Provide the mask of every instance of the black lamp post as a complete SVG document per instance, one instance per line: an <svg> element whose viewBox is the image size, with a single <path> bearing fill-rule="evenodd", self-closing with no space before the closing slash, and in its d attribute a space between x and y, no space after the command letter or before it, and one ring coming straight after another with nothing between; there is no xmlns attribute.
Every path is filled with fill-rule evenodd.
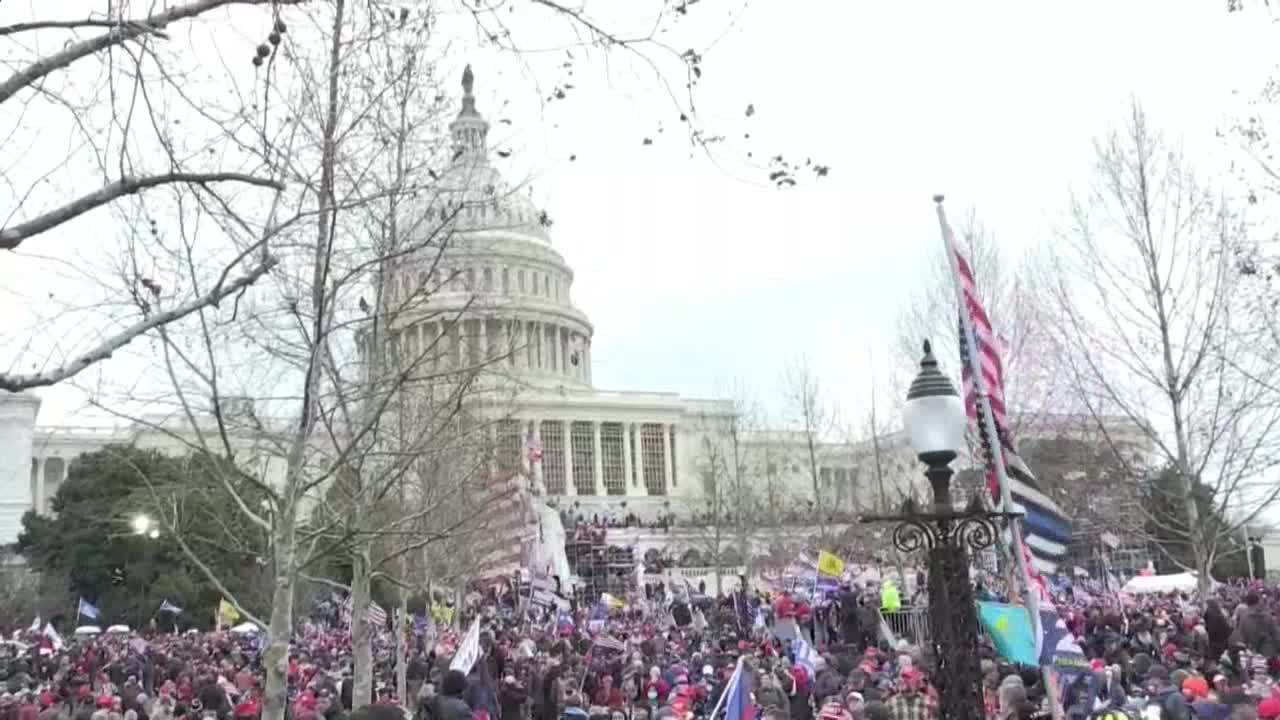
<svg viewBox="0 0 1280 720"><path fill-rule="evenodd" d="M955 510L951 494L952 462L963 445L967 420L961 400L950 380L942 374L926 340L920 372L910 387L904 412L904 422L913 451L927 467L925 473L932 490L932 506L923 510L910 498L903 505L901 514L892 516L863 516L862 522L893 522L892 542L903 553L925 550L928 564L928 595L931 642L936 668L934 679L939 691L940 716L949 720L979 720L983 717L981 695L981 675L977 649L977 621L969 569L969 554L992 546L997 534L996 520L1011 515L986 511L976 495L964 510Z"/></svg>

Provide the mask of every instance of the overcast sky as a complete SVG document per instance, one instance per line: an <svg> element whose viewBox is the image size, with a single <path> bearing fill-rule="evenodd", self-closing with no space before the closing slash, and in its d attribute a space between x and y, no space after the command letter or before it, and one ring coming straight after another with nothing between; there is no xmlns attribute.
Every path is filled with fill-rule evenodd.
<svg viewBox="0 0 1280 720"><path fill-rule="evenodd" d="M1183 138L1189 149L1209 160L1222 153L1214 131L1239 104L1231 91L1253 92L1273 62L1266 48L1276 37L1263 12L1228 17L1221 0L1082 0L1060 3L971 0L964 2L866 2L753 0L707 56L701 108L711 127L735 138L748 131L756 157L779 153L831 166L830 176L781 191L735 163L720 165L689 154L667 100L641 75L582 68L571 100L539 107L528 69L510 58L458 47L457 60L473 59L481 112L514 121L500 141L515 152L507 163L515 181L531 174L534 196L553 218L552 241L576 272L573 300L595 322L595 379L597 387L716 396L738 379L776 407L781 369L801 353L811 358L830 401L854 416L866 399L872 357L881 376L889 373L894 315L940 242L929 196L944 191L955 216L973 205L1012 255L1047 238L1065 205L1067 188L1088 174L1091 137L1121 118L1131 95L1141 99L1155 122ZM40 423L77 423L85 418L78 392L69 386L46 391ZM31 279L0 268L10 298L40 291Z"/></svg>

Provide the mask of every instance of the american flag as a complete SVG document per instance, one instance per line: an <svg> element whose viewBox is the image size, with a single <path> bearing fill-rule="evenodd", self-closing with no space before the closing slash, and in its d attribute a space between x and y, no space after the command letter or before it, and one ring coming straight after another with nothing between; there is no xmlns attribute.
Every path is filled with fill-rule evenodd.
<svg viewBox="0 0 1280 720"><path fill-rule="evenodd" d="M491 475L483 481L476 495L477 524L473 534L476 563L474 567L473 578L482 584L496 583L511 578L523 564L525 549L538 538L537 519L524 476L519 473Z"/></svg>
<svg viewBox="0 0 1280 720"><path fill-rule="evenodd" d="M366 613L366 621L377 628L385 628L387 620L387 614L385 610L375 602L371 600ZM350 623L353 602L352 597L348 594L342 605L342 617L345 622Z"/></svg>
<svg viewBox="0 0 1280 720"><path fill-rule="evenodd" d="M1066 554L1071 537L1070 521L1056 504L1038 488L1034 476L1018 454L1009 430L1004 392L1003 371L999 349L1002 340L996 334L981 302L972 270L957 246L952 230L943 218L942 229L955 272L962 304L959 333L964 401L968 417L976 421L987 472L988 486L994 498L1000 501L1000 491L995 464L997 447L1004 466L1014 512L1023 513L1024 553L1030 556L1032 566L1037 573L1052 574ZM996 438L989 437L980 400L983 395L988 399ZM972 348L966 329L972 330ZM975 375L975 366L981 371Z"/></svg>

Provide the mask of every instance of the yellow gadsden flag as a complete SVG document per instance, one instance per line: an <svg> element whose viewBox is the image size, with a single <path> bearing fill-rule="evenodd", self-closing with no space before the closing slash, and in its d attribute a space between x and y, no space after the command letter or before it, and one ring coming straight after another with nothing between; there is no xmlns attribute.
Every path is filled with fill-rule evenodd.
<svg viewBox="0 0 1280 720"><path fill-rule="evenodd" d="M241 615L232 604L224 598L220 600L218 611L218 616L220 620L230 623L234 623L240 619Z"/></svg>
<svg viewBox="0 0 1280 720"><path fill-rule="evenodd" d="M819 552L817 564L817 570L818 574L828 577L840 577L844 570L844 562L837 556L827 551L823 550Z"/></svg>

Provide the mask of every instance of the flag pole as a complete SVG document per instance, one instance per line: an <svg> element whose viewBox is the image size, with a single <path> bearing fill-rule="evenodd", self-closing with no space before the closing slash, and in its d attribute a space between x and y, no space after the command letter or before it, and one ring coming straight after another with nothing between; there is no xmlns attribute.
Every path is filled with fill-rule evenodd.
<svg viewBox="0 0 1280 720"><path fill-rule="evenodd" d="M1012 513L1013 505L1006 469L1002 461L1003 451L996 429L988 391L978 355L978 347L971 319L967 310L959 277L960 273L953 234L947 221L943 205L944 195L935 195L934 200L951 271L959 309L960 323L965 342L969 349L968 358L969 370L974 379L981 428L991 444L991 451L988 462L992 467L996 476L1002 510ZM1029 611L1034 611L1033 626L1038 627L1038 599L1031 581L1031 576L1025 557L1020 518L1010 518L1010 527L1014 542L1014 555L1024 587L1025 600Z"/></svg>
<svg viewBox="0 0 1280 720"><path fill-rule="evenodd" d="M988 390L982 371L973 323L967 308L960 279L960 271L954 236L947 220L943 204L944 196L940 194L933 197L951 272L959 310L960 326L964 341L969 349L967 360L974 384L980 424L991 446L987 460L994 470L1003 512L1013 512L1013 505L1007 471L1003 460L1004 452L996 427ZM1023 598L1033 629L1037 656L1042 652L1043 630L1039 609L1039 599L1027 561L1020 517L1011 517L1009 521L1015 559L1023 585ZM1047 688L1056 689L1056 682L1050 667L1041 667ZM1061 706L1054 691L1051 695L1055 717L1062 717Z"/></svg>
<svg viewBox="0 0 1280 720"><path fill-rule="evenodd" d="M721 692L721 695L712 711L706 716L707 720L713 720L725 701L728 693ZM741 683L742 679L739 673L741 673L744 660L744 656L740 656L733 675L738 675L738 682Z"/></svg>

